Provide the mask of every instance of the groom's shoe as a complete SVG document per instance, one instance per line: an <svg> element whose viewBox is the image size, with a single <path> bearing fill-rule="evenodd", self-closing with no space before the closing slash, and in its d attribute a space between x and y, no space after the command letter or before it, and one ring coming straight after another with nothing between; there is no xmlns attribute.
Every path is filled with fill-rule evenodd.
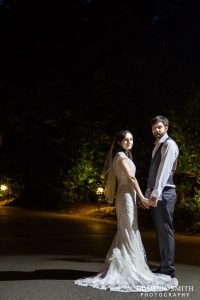
<svg viewBox="0 0 200 300"><path fill-rule="evenodd" d="M173 270L171 270L167 272L164 274L171 276L171 278L175 278L175 271Z"/></svg>
<svg viewBox="0 0 200 300"><path fill-rule="evenodd" d="M164 271L160 268L160 267L156 269L151 272L156 273L157 273L171 276L171 278L174 278L175 276L175 271L174 270Z"/></svg>
<svg viewBox="0 0 200 300"><path fill-rule="evenodd" d="M160 267L159 267L156 269L151 271L154 273L158 273L162 274L163 273Z"/></svg>

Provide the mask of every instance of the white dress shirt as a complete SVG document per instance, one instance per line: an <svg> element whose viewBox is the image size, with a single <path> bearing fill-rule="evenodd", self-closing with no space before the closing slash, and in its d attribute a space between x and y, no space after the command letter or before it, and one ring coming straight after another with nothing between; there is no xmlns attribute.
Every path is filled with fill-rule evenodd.
<svg viewBox="0 0 200 300"><path fill-rule="evenodd" d="M152 192L150 192L150 189L147 189L145 196L149 198L150 197L155 197L159 200L162 200L162 191L166 185L167 186L175 187L175 185L167 184L167 181L170 175L173 170L176 163L178 157L179 151L177 144L172 140L171 139L165 140L168 138L168 134L166 133L156 144L153 150L152 154L152 158L153 158L161 143L164 143L161 149L161 160L158 171L154 188Z"/></svg>

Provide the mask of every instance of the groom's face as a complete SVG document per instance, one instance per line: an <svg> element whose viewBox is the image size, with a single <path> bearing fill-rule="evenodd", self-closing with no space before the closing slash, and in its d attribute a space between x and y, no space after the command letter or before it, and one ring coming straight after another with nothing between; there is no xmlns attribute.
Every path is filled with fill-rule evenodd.
<svg viewBox="0 0 200 300"><path fill-rule="evenodd" d="M163 136L167 133L168 127L166 126L161 122L158 122L152 126L152 133L155 138L158 139L162 138L162 136Z"/></svg>

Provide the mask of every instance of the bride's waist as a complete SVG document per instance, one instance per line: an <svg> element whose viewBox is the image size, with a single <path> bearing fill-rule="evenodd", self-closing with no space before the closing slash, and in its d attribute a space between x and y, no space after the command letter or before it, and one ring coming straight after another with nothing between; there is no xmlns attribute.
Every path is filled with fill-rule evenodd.
<svg viewBox="0 0 200 300"><path fill-rule="evenodd" d="M126 183L122 183L120 184L119 184L117 189L117 193L122 192L126 192L124 193L128 192L132 193L136 191L132 188L133 187L129 185L131 184Z"/></svg>

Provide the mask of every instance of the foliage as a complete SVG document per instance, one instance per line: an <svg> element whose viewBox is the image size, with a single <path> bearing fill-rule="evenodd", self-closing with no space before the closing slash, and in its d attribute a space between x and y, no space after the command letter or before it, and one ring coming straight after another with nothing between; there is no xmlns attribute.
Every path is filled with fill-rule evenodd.
<svg viewBox="0 0 200 300"><path fill-rule="evenodd" d="M192 197L182 198L180 197L177 207L175 215L175 222L177 226L175 227L184 229L183 228L188 231L192 230L193 231L200 231L200 223L199 225L200 217L200 191L197 191L195 195Z"/></svg>
<svg viewBox="0 0 200 300"><path fill-rule="evenodd" d="M12 192L11 184L10 183L10 179L5 177L2 177L0 180L0 186L3 186L1 185L5 186L6 189L4 190L1 189L0 192L0 201L2 204L2 201L4 201L13 197Z"/></svg>
<svg viewBox="0 0 200 300"><path fill-rule="evenodd" d="M116 218L116 208L113 206L106 206L99 209L96 209L90 210L88 216L93 217L101 218L106 219L115 220Z"/></svg>
<svg viewBox="0 0 200 300"><path fill-rule="evenodd" d="M98 187L102 186L101 177L100 179L101 171L105 158L105 148L108 143L109 137L103 133L98 131L96 133L94 129L92 136L91 134L90 139L85 137L80 140L80 149L77 154L77 156L73 159L74 165L69 169L67 173L67 177L64 183L66 190L66 202L73 202L77 201L81 202L84 201L88 202L97 199L96 191Z"/></svg>
<svg viewBox="0 0 200 300"><path fill-rule="evenodd" d="M178 144L180 149L180 153L178 163L176 175L177 189L178 198L177 209L177 222L181 222L187 224L188 228L191 228L195 222L200 221L200 186L199 188L200 180L200 155L199 151L200 141L199 113L200 109L200 92L195 90L195 96L188 100L184 107L180 108L178 113L172 112L170 117L172 124L172 135Z"/></svg>
<svg viewBox="0 0 200 300"><path fill-rule="evenodd" d="M194 99L190 99L185 105L183 109L178 113L171 116L172 122L172 133L180 147L180 155L178 167L178 172L186 174L189 176L194 177L195 180L198 181L200 180L200 156L199 154L200 138L199 115L200 107L200 92Z"/></svg>
<svg viewBox="0 0 200 300"><path fill-rule="evenodd" d="M0 178L0 186L4 185L7 188L4 190L0 189L0 204L3 205L11 205L18 200L21 196L24 190L24 186L22 181L21 178L17 177L18 176L12 177L13 178L3 175L1 175Z"/></svg>

